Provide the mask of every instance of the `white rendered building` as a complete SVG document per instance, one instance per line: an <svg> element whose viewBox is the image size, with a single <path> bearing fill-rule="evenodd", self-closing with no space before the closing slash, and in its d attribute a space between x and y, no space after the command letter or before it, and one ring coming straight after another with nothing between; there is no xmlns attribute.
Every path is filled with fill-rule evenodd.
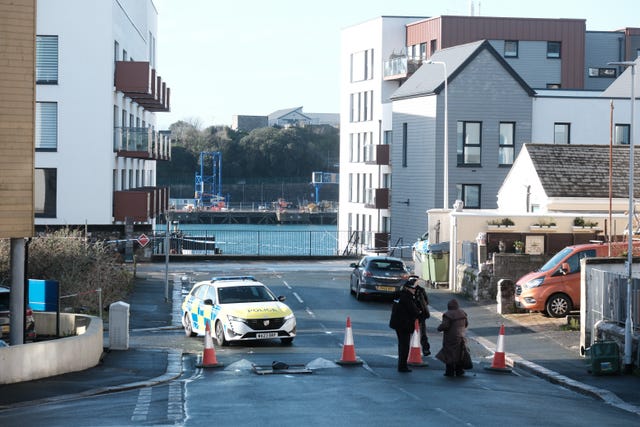
<svg viewBox="0 0 640 427"><path fill-rule="evenodd" d="M128 222L149 224L168 207L168 189L156 187L156 161L170 158L170 140L156 129L155 112L169 111L169 90L156 72L157 12L152 0L38 0L36 31L36 95L35 226L58 225L110 225Z"/></svg>
<svg viewBox="0 0 640 427"><path fill-rule="evenodd" d="M405 26L421 17L386 17L382 16L342 30L341 56L340 145L340 206L338 222L340 231L349 231L340 235L339 248L348 247L356 251L386 252L389 246L390 220L390 198L391 176L390 151L392 120L390 96L400 85L398 80L385 80L383 70L385 65L397 67L398 74L407 74ZM400 60L394 64L385 64L392 55L397 55Z"/></svg>

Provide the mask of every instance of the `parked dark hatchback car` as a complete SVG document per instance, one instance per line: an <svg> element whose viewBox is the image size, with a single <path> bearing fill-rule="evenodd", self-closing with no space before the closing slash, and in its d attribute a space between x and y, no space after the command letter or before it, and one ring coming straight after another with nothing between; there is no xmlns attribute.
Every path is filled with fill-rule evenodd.
<svg viewBox="0 0 640 427"><path fill-rule="evenodd" d="M10 289L4 286L0 286L0 327L2 339L8 339L10 334ZM35 323L32 311L30 307L27 307L26 312L26 317L25 340L35 340L36 336L35 329Z"/></svg>
<svg viewBox="0 0 640 427"><path fill-rule="evenodd" d="M393 257L375 256L365 256L357 263L353 263L350 265L352 269L350 280L350 293L355 296L360 301L364 296L375 295L393 296L407 281L410 274L409 270L402 259Z"/></svg>

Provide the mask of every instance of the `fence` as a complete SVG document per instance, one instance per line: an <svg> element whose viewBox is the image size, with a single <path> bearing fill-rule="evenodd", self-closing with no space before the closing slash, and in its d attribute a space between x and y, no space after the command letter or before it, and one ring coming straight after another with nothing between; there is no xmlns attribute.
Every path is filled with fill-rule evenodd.
<svg viewBox="0 0 640 427"><path fill-rule="evenodd" d="M588 286L582 287L586 289L586 302L587 306L585 310L586 321L585 325L594 325L599 321L613 322L621 325L625 325L627 308L627 276L618 273L601 270L593 268L590 273ZM636 330L640 327L640 313L637 311L640 307L640 279L633 277L631 294L632 300L632 322Z"/></svg>
<svg viewBox="0 0 640 427"><path fill-rule="evenodd" d="M337 256L342 254L344 248L339 248L339 234L347 232L318 230L291 231L239 230L190 230L170 233L169 240L170 253L174 254L195 255L214 255L218 254L254 256ZM164 254L165 238L165 233L157 232L153 235L153 254Z"/></svg>

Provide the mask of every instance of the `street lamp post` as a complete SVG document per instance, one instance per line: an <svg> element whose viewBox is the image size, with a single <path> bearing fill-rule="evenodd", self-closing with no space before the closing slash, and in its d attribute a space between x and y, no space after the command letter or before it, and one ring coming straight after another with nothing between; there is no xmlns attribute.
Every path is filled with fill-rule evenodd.
<svg viewBox="0 0 640 427"><path fill-rule="evenodd" d="M428 60L426 64L438 64L443 66L444 72L444 150L443 193L443 208L447 209L449 204L448 201L448 167L449 163L448 154L448 76L446 63L442 61L434 61Z"/></svg>
<svg viewBox="0 0 640 427"><path fill-rule="evenodd" d="M627 256L627 278L625 335L624 356L623 360L625 373L631 373L632 369L631 352L632 354L632 332L633 328L632 319L632 276L633 254L633 234L634 200L634 144L633 135L635 131L634 119L635 89L635 62L631 61L623 61L619 62L610 62L609 65L631 67L631 76L630 113L631 117L630 121L629 144L629 196L628 219L628 233L627 237L628 241Z"/></svg>

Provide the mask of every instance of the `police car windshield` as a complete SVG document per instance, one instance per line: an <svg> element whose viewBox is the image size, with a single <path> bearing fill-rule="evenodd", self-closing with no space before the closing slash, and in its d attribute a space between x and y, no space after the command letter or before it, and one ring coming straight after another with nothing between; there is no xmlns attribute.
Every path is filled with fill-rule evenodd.
<svg viewBox="0 0 640 427"><path fill-rule="evenodd" d="M264 286L235 286L233 287L223 287L218 289L218 297L221 304L239 303L258 302L267 302L276 300L275 296Z"/></svg>

